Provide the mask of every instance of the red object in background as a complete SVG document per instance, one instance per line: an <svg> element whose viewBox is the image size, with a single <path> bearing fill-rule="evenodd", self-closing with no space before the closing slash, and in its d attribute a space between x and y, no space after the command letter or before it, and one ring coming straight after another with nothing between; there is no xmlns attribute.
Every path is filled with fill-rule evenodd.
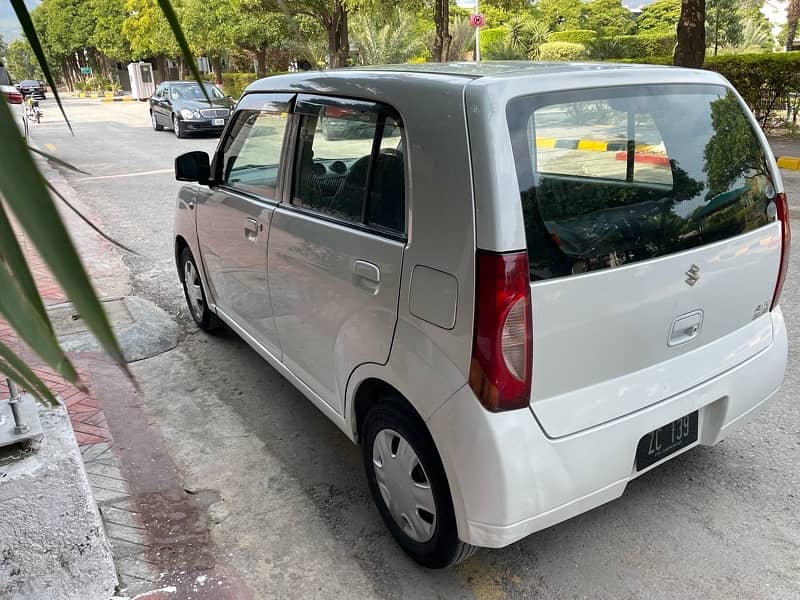
<svg viewBox="0 0 800 600"><path fill-rule="evenodd" d="M670 167L670 161L668 157L661 155L642 153L634 153L634 163L647 163L661 166ZM614 156L616 160L624 161L627 160L627 152L621 151Z"/></svg>
<svg viewBox="0 0 800 600"><path fill-rule="evenodd" d="M477 28L484 27L486 23L486 18L484 14L470 14L470 27Z"/></svg>
<svg viewBox="0 0 800 600"><path fill-rule="evenodd" d="M3 92L3 94L6 98L9 104L22 104L23 100L23 97L21 93L16 91L9 92Z"/></svg>

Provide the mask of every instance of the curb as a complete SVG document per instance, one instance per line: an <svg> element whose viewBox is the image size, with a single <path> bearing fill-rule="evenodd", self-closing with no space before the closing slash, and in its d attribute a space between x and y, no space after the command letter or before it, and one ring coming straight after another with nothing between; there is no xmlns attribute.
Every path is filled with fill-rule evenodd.
<svg viewBox="0 0 800 600"><path fill-rule="evenodd" d="M106 97L101 99L101 102L105 103L116 102L133 102L135 99L129 96L124 96L122 97L116 97L110 98Z"/></svg>
<svg viewBox="0 0 800 600"><path fill-rule="evenodd" d="M623 140L607 141L587 139L567 139L536 137L536 146L540 148L561 149L567 149L602 152L607 151L627 151L627 141ZM644 144L636 144L636 151L644 152L653 150L656 146Z"/></svg>
<svg viewBox="0 0 800 600"><path fill-rule="evenodd" d="M793 170L800 170L800 157L786 156L782 156L780 157L776 157L777 164L779 168Z"/></svg>

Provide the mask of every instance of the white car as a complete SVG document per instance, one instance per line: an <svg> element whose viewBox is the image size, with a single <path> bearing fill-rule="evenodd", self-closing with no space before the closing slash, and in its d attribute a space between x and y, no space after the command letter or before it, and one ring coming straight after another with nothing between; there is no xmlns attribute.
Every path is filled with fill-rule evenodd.
<svg viewBox="0 0 800 600"><path fill-rule="evenodd" d="M735 90L719 75L707 71L611 64L473 63L394 66L276 76L251 84L239 103L212 159L200 151L176 158L176 178L201 184L182 188L177 202L175 256L193 318L204 330L225 322L362 448L367 480L381 516L403 549L423 566L444 567L464 559L478 547L498 548L621 496L630 480L697 445L714 445L752 417L780 389L786 364L787 337L779 300L789 257L789 215L781 179L763 133ZM338 120L360 135L327 139L319 124Z"/></svg>
<svg viewBox="0 0 800 600"><path fill-rule="evenodd" d="M23 100L23 94L14 86L6 69L1 62L0 65L0 95L10 104L22 104Z"/></svg>

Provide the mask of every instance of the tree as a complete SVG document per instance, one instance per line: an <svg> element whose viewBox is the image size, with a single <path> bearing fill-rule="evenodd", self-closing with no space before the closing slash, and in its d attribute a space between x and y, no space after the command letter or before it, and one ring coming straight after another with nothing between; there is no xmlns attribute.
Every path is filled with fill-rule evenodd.
<svg viewBox="0 0 800 600"><path fill-rule="evenodd" d="M13 41L9 44L5 53L5 58L6 66L13 79L17 81L27 79L41 79L43 76L30 44L25 40L18 39Z"/></svg>
<svg viewBox="0 0 800 600"><path fill-rule="evenodd" d="M629 10L621 4L621 0L590 0L585 6L586 13L584 28L596 31L599 36L615 36L629 34L634 26L633 16Z"/></svg>
<svg viewBox="0 0 800 600"><path fill-rule="evenodd" d="M562 30L585 29L587 13L587 4L583 2L575 2L568 0L538 0L533 6L534 14L552 30Z"/></svg>
<svg viewBox="0 0 800 600"><path fill-rule="evenodd" d="M126 36L120 35L124 22L128 15L125 0L89 0L88 5L94 20L94 30L87 42L105 56L112 60L126 61L132 53Z"/></svg>
<svg viewBox="0 0 800 600"><path fill-rule="evenodd" d="M397 8L393 13L392 18L386 21L382 27L377 27L375 19L363 13L356 14L352 21L353 27L352 37L358 43L359 63L363 65L395 63L402 63L414 56L424 48L424 40L416 35L414 30L416 25L414 15Z"/></svg>
<svg viewBox="0 0 800 600"><path fill-rule="evenodd" d="M742 22L740 14L737 9L737 0L708 0L706 4L706 30L705 34L707 46L713 48L714 57L718 54L719 48L723 46L735 46L742 42Z"/></svg>
<svg viewBox="0 0 800 600"><path fill-rule="evenodd" d="M785 48L788 51L793 50L798 21L800 17L800 0L790 0L787 9L787 30Z"/></svg>
<svg viewBox="0 0 800 600"><path fill-rule="evenodd" d="M159 72L166 73L166 62L165 57L173 58L181 54L168 22L164 16L156 0L127 0L126 9L128 15L122 25L121 31L130 46L132 59L141 59L156 56ZM176 10L180 10L181 4L175 0L171 1Z"/></svg>
<svg viewBox="0 0 800 600"><path fill-rule="evenodd" d="M433 17L436 30L435 34L435 38L432 50L432 58L434 62L444 62L448 60L452 37L449 31L449 0L434 0L434 15Z"/></svg>
<svg viewBox="0 0 800 600"><path fill-rule="evenodd" d="M1 34L0 36L0 59L4 58L6 55L8 48L8 47L3 38Z"/></svg>
<svg viewBox="0 0 800 600"><path fill-rule="evenodd" d="M647 33L651 34L664 33L672 33L676 31L681 12L681 0L658 0L644 7L641 13L635 22L638 33Z"/></svg>
<svg viewBox="0 0 800 600"><path fill-rule="evenodd" d="M682 66L696 68L702 68L705 56L705 0L682 0L680 18L677 28L677 43L673 57L673 65Z"/></svg>
<svg viewBox="0 0 800 600"><path fill-rule="evenodd" d="M350 51L349 39L348 18L351 5L359 4L356 0L265 0L266 6L276 10L280 10L293 20L290 25L297 36L297 27L292 17L306 16L316 20L323 26L327 39L329 65L333 68L346 66Z"/></svg>
<svg viewBox="0 0 800 600"><path fill-rule="evenodd" d="M256 72L259 77L264 77L266 73L266 57L269 49L282 45L289 36L288 19L284 13L272 10L260 0L236 0L236 17L233 29L233 40L236 45L252 53L256 59Z"/></svg>
<svg viewBox="0 0 800 600"><path fill-rule="evenodd" d="M238 7L233 0L184 0L181 12L181 21L190 47L196 55L208 57L212 67L217 85L222 83L222 73L223 55L233 44L235 24L236 19L231 19L231 15L237 14Z"/></svg>

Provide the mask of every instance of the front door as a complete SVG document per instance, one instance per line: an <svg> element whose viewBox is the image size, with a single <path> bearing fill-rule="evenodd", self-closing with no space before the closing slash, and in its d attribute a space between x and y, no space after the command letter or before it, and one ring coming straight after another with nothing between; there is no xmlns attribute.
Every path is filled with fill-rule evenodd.
<svg viewBox="0 0 800 600"><path fill-rule="evenodd" d="M218 184L198 194L197 211L198 240L210 290L218 311L238 325L279 360L281 356L269 295L267 276L267 251L272 219L279 196L284 139L288 120L287 113L291 96L282 94L249 96L241 105L235 120L220 146L214 168Z"/></svg>
<svg viewBox="0 0 800 600"><path fill-rule="evenodd" d="M282 203L274 213L270 237L268 276L276 324L282 346L284 364L340 415L342 411L347 378L361 363L386 363L396 322L405 234L406 205L402 129L399 118L387 107L378 104L299 95L296 105L298 131L289 202Z"/></svg>

